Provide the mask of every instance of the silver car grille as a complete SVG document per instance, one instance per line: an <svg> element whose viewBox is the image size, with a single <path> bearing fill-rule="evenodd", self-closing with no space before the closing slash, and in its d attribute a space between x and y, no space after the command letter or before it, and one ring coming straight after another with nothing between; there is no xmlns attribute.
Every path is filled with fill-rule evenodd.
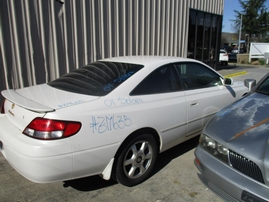
<svg viewBox="0 0 269 202"><path fill-rule="evenodd" d="M230 165L234 168L252 178L262 183L264 183L264 181L261 170L260 169L255 163L241 155L235 152L230 150L229 153L229 157Z"/></svg>

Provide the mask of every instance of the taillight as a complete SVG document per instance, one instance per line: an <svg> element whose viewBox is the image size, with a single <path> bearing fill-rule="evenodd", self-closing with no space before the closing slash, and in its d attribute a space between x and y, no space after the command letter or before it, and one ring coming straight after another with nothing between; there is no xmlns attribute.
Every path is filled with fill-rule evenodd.
<svg viewBox="0 0 269 202"><path fill-rule="evenodd" d="M24 134L31 137L39 139L48 140L64 138L69 137L76 134L80 129L81 127L81 123L79 122L65 121L58 120L54 120L42 118L36 118L24 129L23 134Z"/></svg>
<svg viewBox="0 0 269 202"><path fill-rule="evenodd" d="M4 107L5 99L1 105L1 114L5 114L5 112Z"/></svg>
<svg viewBox="0 0 269 202"><path fill-rule="evenodd" d="M226 54L225 52L224 56L228 56L227 52Z"/></svg>

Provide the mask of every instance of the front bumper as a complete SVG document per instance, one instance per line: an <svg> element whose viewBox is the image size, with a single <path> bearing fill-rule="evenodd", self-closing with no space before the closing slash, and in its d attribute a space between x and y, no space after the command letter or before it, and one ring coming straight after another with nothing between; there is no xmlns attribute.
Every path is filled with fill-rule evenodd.
<svg viewBox="0 0 269 202"><path fill-rule="evenodd" d="M0 150L3 155L14 169L26 178L32 181L42 183L58 181L65 179L72 179L72 164L73 156L71 150L70 141L68 138L66 139L51 141L42 141L31 138L26 136L10 122L6 116L0 113L0 139L1 145Z"/></svg>
<svg viewBox="0 0 269 202"><path fill-rule="evenodd" d="M195 164L196 166L202 174L198 174L201 181L213 191L221 197L227 201L269 201L269 188L265 185L256 181L253 179L237 171L236 170L220 161L198 146L195 151L195 157L196 155Z"/></svg>

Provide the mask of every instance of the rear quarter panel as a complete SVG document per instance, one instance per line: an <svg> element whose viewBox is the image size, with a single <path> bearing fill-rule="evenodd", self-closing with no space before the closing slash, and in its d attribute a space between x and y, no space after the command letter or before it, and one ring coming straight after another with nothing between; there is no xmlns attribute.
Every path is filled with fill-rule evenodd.
<svg viewBox="0 0 269 202"><path fill-rule="evenodd" d="M82 122L82 127L79 133L70 138L74 155L74 170L80 172L79 175L86 175L89 170L93 173L99 174L114 156L122 142L132 133L139 129L149 127L154 129L159 135L161 144L160 149L161 151L169 148L185 140L186 124L186 106L184 92L178 93L169 93L163 96L159 95L143 96L139 96L113 97L107 96L95 101L61 109L54 113L47 113L46 118L60 119L78 121Z"/></svg>

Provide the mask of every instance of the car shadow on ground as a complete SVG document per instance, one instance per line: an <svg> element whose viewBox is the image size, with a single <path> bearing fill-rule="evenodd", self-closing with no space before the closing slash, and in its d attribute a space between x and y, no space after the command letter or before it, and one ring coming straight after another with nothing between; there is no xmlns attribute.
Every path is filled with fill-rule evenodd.
<svg viewBox="0 0 269 202"><path fill-rule="evenodd" d="M90 176L92 177L87 177L73 180L67 181L64 182L63 187L68 188L66 187L71 187L79 191L85 191L83 192L98 190L107 187L117 184L117 182L111 179L112 180L105 180L103 179L99 176Z"/></svg>
<svg viewBox="0 0 269 202"><path fill-rule="evenodd" d="M238 63L230 63L227 65L219 65L217 69L218 70L224 70L233 69L238 67L237 64Z"/></svg>
<svg viewBox="0 0 269 202"><path fill-rule="evenodd" d="M240 71L245 70L249 68L258 67L259 67L262 65L258 66L250 65L246 64L230 63L227 65L222 66L220 65L218 66L217 71L226 70L238 70Z"/></svg>
<svg viewBox="0 0 269 202"><path fill-rule="evenodd" d="M154 169L150 177L152 177L161 170L174 159L193 149L198 145L199 137L200 136L197 136L166 151L160 154L159 155ZM99 176L93 176L89 177L84 178L67 181L64 182L63 187L68 188L66 187L71 187L79 191L92 191L100 189L111 186L117 184L117 182L113 180L112 179L107 181L103 179Z"/></svg>
<svg viewBox="0 0 269 202"><path fill-rule="evenodd" d="M152 176L159 172L162 169L174 159L180 156L197 147L197 146L199 142L199 136L197 136L193 138L174 147L160 154L159 155L156 163L155 168L152 173ZM193 161L193 159L190 160Z"/></svg>

